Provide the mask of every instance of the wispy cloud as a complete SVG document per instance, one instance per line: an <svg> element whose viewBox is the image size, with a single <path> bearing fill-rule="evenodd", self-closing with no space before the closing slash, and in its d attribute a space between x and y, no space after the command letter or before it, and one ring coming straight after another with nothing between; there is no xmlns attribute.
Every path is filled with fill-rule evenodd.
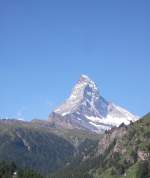
<svg viewBox="0 0 150 178"><path fill-rule="evenodd" d="M53 103L48 101L47 104L50 109L54 108L53 107Z"/></svg>
<svg viewBox="0 0 150 178"><path fill-rule="evenodd" d="M23 107L19 109L16 113L16 118L20 120L26 120L24 118L24 114L26 110L26 107Z"/></svg>

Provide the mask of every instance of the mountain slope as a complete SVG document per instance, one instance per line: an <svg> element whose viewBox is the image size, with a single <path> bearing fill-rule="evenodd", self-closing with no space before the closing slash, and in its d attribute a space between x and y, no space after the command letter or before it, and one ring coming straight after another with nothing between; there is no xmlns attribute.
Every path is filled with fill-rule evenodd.
<svg viewBox="0 0 150 178"><path fill-rule="evenodd" d="M119 128L116 129L111 132L107 132L104 136L99 143L98 151L100 155L105 155L105 170L99 169L98 168L96 172L98 176L94 176L94 178L110 177L111 178L118 178L126 176L128 178L146 178L150 177L150 138L149 140L150 134L150 114L148 114L136 122L131 124L127 127L128 126L123 125ZM142 168L145 167L144 169Z"/></svg>
<svg viewBox="0 0 150 178"><path fill-rule="evenodd" d="M77 128L83 129L95 132L102 132L109 129L114 126L118 126L122 123L128 124L131 122L129 121L134 121L138 119L138 117L137 117L126 110L106 100L101 96L95 83L88 77L82 74L79 80L73 89L71 94L69 98L61 105L52 112L49 117L49 121L55 125L56 126L70 129Z"/></svg>
<svg viewBox="0 0 150 178"><path fill-rule="evenodd" d="M101 135L97 135L80 130L65 130L52 127L48 121L40 121L26 122L14 120L0 120L0 160L13 161L20 167L25 167L32 168L39 171L44 174L50 173L49 177L52 178L106 178L120 178L126 176L128 178L149 178L150 168L150 139L149 141L150 133L150 114L128 126L122 124L117 128L113 128ZM97 139L99 139L99 144L97 144Z"/></svg>
<svg viewBox="0 0 150 178"><path fill-rule="evenodd" d="M40 120L30 122L26 122L13 119L5 119L0 121L0 161L4 160L7 161L11 161L15 162L18 167L23 168L30 168L35 170L43 174L47 174L54 171L64 167L70 163L79 154L81 158L86 156L88 152L94 148L98 144L98 140L99 136L95 134L90 134L84 131L80 130L67 130L52 128L48 121L38 121Z"/></svg>
<svg viewBox="0 0 150 178"><path fill-rule="evenodd" d="M61 137L58 137L58 136L43 129L32 127L31 123L27 123L20 121L10 120L2 121L4 120L0 121L0 160L4 160L13 161L18 165L21 167L27 167L32 168L36 170L40 170L42 173L46 173L53 170L57 169L67 163L69 160L74 154L74 149L73 145L66 140Z"/></svg>
<svg viewBox="0 0 150 178"><path fill-rule="evenodd" d="M77 178L75 177L82 178L124 178L122 177L131 178L150 178L150 138L149 140L150 134L150 113L140 120L135 122L128 126L122 125L118 128L116 128L106 132L100 140L99 145L95 151L95 155L90 157L85 161L81 162L77 162L77 164L72 163L69 167L62 170L50 176L50 178Z"/></svg>

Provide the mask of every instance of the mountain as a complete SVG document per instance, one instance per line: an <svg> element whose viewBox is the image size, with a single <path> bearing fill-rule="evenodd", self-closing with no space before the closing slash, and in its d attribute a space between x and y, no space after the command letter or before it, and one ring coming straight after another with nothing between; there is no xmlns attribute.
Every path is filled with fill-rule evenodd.
<svg viewBox="0 0 150 178"><path fill-rule="evenodd" d="M132 122L128 125L122 124L118 127L114 127L102 134L98 134L80 129L65 129L58 127L54 127L49 121L35 120L28 122L12 119L4 119L0 120L0 162L4 160L10 162L14 162L17 166L18 169L27 168L39 172L47 178L106 178L120 178L124 177L129 178L149 178L150 176L150 113L138 121ZM2 165L2 171L3 169L3 163Z"/></svg>
<svg viewBox="0 0 150 178"><path fill-rule="evenodd" d="M3 164L3 160L7 162L14 162L16 165L18 170L23 169L27 169L39 172L47 178L120 178L124 177L129 178L150 178L150 113L141 119L137 120L137 117L124 109L108 101L100 94L96 85L89 77L82 75L73 89L70 97L60 106L51 113L48 120L38 120L36 119L29 122L21 120L11 119L0 119L0 173L4 171L3 166L7 168L7 164ZM29 170L29 174L33 172ZM25 177L31 177L25 175ZM19 178L23 177L15 177Z"/></svg>
<svg viewBox="0 0 150 178"><path fill-rule="evenodd" d="M132 120L132 122L137 121L138 117L129 112L125 109L119 106L118 106L111 102L108 102L104 97L100 95L99 91L96 85L89 77L85 75L81 75L81 76L77 83L73 89L71 94L69 98L61 105L52 112L49 117L49 122L50 122L57 127L60 127L70 129L78 128L79 129L89 130L90 131L100 133L105 131L103 130L108 130L114 126L118 126L122 123L126 124L127 126Z"/></svg>
<svg viewBox="0 0 150 178"><path fill-rule="evenodd" d="M124 178L122 177L131 178L149 178L150 176L150 118L150 114L148 114L141 119L127 126L123 124L118 127L105 132L101 138L100 137L99 143L95 150L94 154L86 157L89 158L84 161L80 161L74 162L67 167L61 170L56 172L49 177L52 178L77 178L75 177L82 178Z"/></svg>
<svg viewBox="0 0 150 178"><path fill-rule="evenodd" d="M15 120L11 120L7 119L9 120L1 120L0 123L0 161L4 160L11 161L15 162L19 167L24 168L28 167L39 171L43 173L46 173L59 168L66 164L69 160L74 154L75 150L74 151L74 146L65 139L56 135L49 131L45 128L41 128L41 127L37 125L35 127L34 124L30 122L26 122Z"/></svg>
<svg viewBox="0 0 150 178"><path fill-rule="evenodd" d="M123 123L118 127L113 128L102 134L97 134L79 129L65 129L53 127L49 121L44 121L36 120L29 122L22 121L11 119L6 119L0 120L0 162L4 160L7 162L14 161L18 168L28 168L33 170L39 172L47 178L106 178L120 178L124 177L129 178L149 178L150 176L150 113L141 119L127 126Z"/></svg>
<svg viewBox="0 0 150 178"><path fill-rule="evenodd" d="M78 156L79 154L81 158L85 157L90 152L98 145L98 141L100 136L96 134L90 134L84 131L80 130L66 130L53 128L48 121L36 120L29 122L19 120L11 119L2 119L0 122L0 161L4 160L9 162L14 161L18 168L29 168L39 172L45 175L51 172L61 169L70 163L74 159Z"/></svg>

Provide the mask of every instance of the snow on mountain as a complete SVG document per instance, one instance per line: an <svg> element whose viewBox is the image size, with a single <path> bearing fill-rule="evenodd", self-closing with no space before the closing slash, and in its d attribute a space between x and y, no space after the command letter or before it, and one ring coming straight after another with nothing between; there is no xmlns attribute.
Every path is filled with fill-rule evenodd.
<svg viewBox="0 0 150 178"><path fill-rule="evenodd" d="M76 128L89 130L95 132L101 132L105 130L107 130L114 126L118 126L122 123L126 124L127 126L132 120L132 122L137 121L138 117L129 112L125 109L110 102L109 102L103 98L100 94L98 89L96 85L89 77L85 75L81 75L81 76L79 80L73 89L70 96L64 103L54 110L52 114L50 114L49 121L50 121L56 125L58 125L62 127L72 128Z"/></svg>

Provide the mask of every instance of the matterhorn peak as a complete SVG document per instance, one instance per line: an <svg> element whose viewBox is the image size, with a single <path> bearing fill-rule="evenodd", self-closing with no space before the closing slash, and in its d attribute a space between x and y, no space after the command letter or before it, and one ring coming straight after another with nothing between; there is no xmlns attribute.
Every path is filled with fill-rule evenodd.
<svg viewBox="0 0 150 178"><path fill-rule="evenodd" d="M91 82L92 81L87 75L83 74L80 76L79 82L80 81Z"/></svg>
<svg viewBox="0 0 150 178"><path fill-rule="evenodd" d="M84 87L88 85L92 88L95 89L97 89L95 82L90 79L87 75L82 74L79 79L75 87L74 88L78 85L83 85Z"/></svg>
<svg viewBox="0 0 150 178"><path fill-rule="evenodd" d="M81 74L80 78L87 79L87 80L91 80L87 75L83 74Z"/></svg>
<svg viewBox="0 0 150 178"><path fill-rule="evenodd" d="M98 95L98 88L97 88L95 83L87 76L85 75L81 75L80 78L77 83L74 87L69 98L69 100L73 100L71 99L76 100L76 99L78 100L82 100L84 98L89 96L89 98L91 94L91 97L93 93L97 93Z"/></svg>
<svg viewBox="0 0 150 178"><path fill-rule="evenodd" d="M95 106L100 97L98 89L96 86L96 85L89 77L85 75L81 75L79 79L76 84L72 90L70 97L59 107L55 110L53 111L60 114L64 116L65 115L78 111L82 109L82 113L84 109L85 111L89 110L95 112ZM98 113L97 110L96 113Z"/></svg>
<svg viewBox="0 0 150 178"><path fill-rule="evenodd" d="M60 125L56 118L62 118L61 122L63 122L64 123L60 126L66 127L66 125L71 125L71 128L83 128L91 131L98 132L105 131L103 130L109 129L114 126L119 126L121 123L128 124L132 121L138 120L137 119L137 117L126 110L116 105L111 102L109 102L101 96L97 87L94 81L93 81L86 75L81 75L79 79L76 84L72 90L70 97L61 105L53 111L53 112L50 116L49 120Z"/></svg>

